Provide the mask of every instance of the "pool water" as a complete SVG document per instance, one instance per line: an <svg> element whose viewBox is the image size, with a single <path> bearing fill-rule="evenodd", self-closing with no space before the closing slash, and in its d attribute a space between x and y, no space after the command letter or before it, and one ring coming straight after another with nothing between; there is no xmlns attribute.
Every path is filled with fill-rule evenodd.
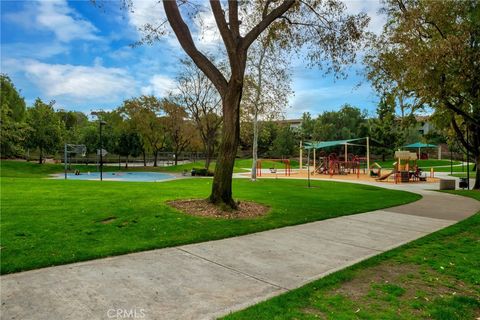
<svg viewBox="0 0 480 320"><path fill-rule="evenodd" d="M162 173L154 172L103 172L103 180L108 181L123 181L152 182L169 179L173 179L176 177L174 175ZM67 173L67 179L76 180L100 180L100 172L81 172L80 176L73 173ZM59 174L54 177L60 179L64 179L64 174Z"/></svg>

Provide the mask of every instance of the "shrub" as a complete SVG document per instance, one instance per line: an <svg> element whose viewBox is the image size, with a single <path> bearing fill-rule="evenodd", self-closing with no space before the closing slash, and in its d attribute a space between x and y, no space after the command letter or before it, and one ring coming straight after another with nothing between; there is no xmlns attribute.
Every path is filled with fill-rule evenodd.
<svg viewBox="0 0 480 320"><path fill-rule="evenodd" d="M209 171L205 168L193 168L191 172L192 176L213 176L213 172Z"/></svg>

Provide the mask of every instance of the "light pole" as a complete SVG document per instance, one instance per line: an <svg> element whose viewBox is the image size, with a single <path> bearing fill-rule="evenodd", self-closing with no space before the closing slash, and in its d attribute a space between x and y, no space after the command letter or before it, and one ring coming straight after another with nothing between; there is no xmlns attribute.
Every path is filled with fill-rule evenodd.
<svg viewBox="0 0 480 320"><path fill-rule="evenodd" d="M100 156L100 180L103 181L103 147L102 130L102 126L107 124L106 123L106 122L101 120L100 115L101 117L101 111L92 111L91 114L93 116L97 116L97 117L99 121L99 130L100 150L99 149Z"/></svg>
<svg viewBox="0 0 480 320"><path fill-rule="evenodd" d="M311 186L310 177L310 148L308 149L307 158L307 168L308 184L308 188L312 187Z"/></svg>
<svg viewBox="0 0 480 320"><path fill-rule="evenodd" d="M467 190L471 190L469 189L470 185L470 177L469 160L469 150L468 146L469 142L469 129L468 124L467 122L466 129L466 143L467 161Z"/></svg>
<svg viewBox="0 0 480 320"><path fill-rule="evenodd" d="M103 147L102 130L102 126L106 125L106 122L101 120L99 122L99 129L100 147L100 180L103 181Z"/></svg>

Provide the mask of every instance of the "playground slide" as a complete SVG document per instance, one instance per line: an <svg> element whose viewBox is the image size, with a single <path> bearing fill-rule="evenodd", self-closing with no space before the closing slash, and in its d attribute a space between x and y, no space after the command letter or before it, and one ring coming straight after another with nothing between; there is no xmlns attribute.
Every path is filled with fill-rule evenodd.
<svg viewBox="0 0 480 320"><path fill-rule="evenodd" d="M394 171L392 171L388 173L383 175L376 179L376 181L382 181L386 179L390 176L396 172Z"/></svg>

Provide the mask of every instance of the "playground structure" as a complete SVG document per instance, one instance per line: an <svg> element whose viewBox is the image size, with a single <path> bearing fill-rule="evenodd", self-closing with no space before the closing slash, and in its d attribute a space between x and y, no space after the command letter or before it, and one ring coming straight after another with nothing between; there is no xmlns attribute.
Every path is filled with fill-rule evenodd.
<svg viewBox="0 0 480 320"><path fill-rule="evenodd" d="M337 175L356 174L357 176L360 174L361 168L364 168L365 158L357 156L359 155L348 154L346 159L341 157L334 153L331 153L327 156L321 152L318 159L318 162L315 163L313 174L329 174L330 176Z"/></svg>
<svg viewBox="0 0 480 320"><path fill-rule="evenodd" d="M370 177L379 177L381 176L382 168L379 164L375 162L369 167L370 173Z"/></svg>
<svg viewBox="0 0 480 320"><path fill-rule="evenodd" d="M291 172L291 164L289 159L258 159L256 164L257 176L260 177L262 176L262 161L276 162L280 162L284 164L284 172L285 176L290 176ZM269 168L271 172L272 173L276 174L278 169L274 168Z"/></svg>
<svg viewBox="0 0 480 320"><path fill-rule="evenodd" d="M395 152L395 160L393 167L383 168L377 163L370 164L370 139L366 137L364 138L330 141L311 141L300 143L300 154L299 169L291 170L290 160L286 159L261 159L257 161L257 176L262 177L310 179L311 178L321 179L352 180L378 181L395 183L416 182L435 182L439 180L434 177L433 167L430 170L430 177L417 166L417 153L408 151L399 151ZM269 166L270 172L267 169L262 171L262 167L266 169L265 161L281 162L284 166L280 169L274 165ZM306 164L302 163L306 158Z"/></svg>
<svg viewBox="0 0 480 320"><path fill-rule="evenodd" d="M319 174L323 174L332 176L337 175L342 175L355 174L359 178L361 170L365 174L370 166L369 139L368 137L354 139L317 142L319 141L306 142L304 146L308 153L308 169L310 166L310 151L313 150L313 168L312 175ZM348 146L360 146L366 148L366 156L360 156L348 152ZM343 146L344 151L343 155L332 153L327 154L323 149ZM302 163L303 149L301 144L300 153L300 171L302 171ZM366 144L358 144L362 140L366 140ZM321 150L319 153L317 159L317 150Z"/></svg>
<svg viewBox="0 0 480 320"><path fill-rule="evenodd" d="M390 172L383 175L378 175L377 181L383 181L388 180L391 176L395 183L404 183L420 181L427 181L427 177L417 165L417 153L413 152L399 150L395 152L395 159L398 159L394 164L394 169ZM432 179L434 176L433 171L431 171L430 176Z"/></svg>

